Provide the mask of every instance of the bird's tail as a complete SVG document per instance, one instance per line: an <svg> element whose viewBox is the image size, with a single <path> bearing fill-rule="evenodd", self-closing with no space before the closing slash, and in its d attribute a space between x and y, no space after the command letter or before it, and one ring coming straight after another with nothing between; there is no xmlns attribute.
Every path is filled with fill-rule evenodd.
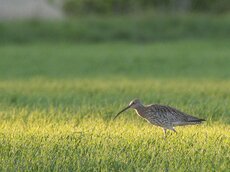
<svg viewBox="0 0 230 172"><path fill-rule="evenodd" d="M196 119L192 118L194 119L190 119L186 121L181 122L173 123L174 126L178 126L193 125L200 124L204 121L206 120L197 118Z"/></svg>
<svg viewBox="0 0 230 172"><path fill-rule="evenodd" d="M190 122L199 123L203 121L207 121L204 119L195 119L187 121Z"/></svg>

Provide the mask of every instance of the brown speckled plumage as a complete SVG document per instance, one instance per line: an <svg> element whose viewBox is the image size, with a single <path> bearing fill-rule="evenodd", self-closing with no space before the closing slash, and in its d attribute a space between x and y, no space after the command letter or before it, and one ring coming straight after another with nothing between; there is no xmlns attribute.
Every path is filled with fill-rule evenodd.
<svg viewBox="0 0 230 172"><path fill-rule="evenodd" d="M182 112L172 107L168 106L160 105L156 104L150 105L145 106L141 104L140 100L136 99L132 101L131 101L128 107L127 107L118 113L114 119L120 114L126 110L130 108L134 108L138 115L145 119L152 124L163 128L165 135L167 129L172 130L175 132L177 131L173 128L176 126L180 126L189 125L199 124L203 121L205 121L204 119L200 119Z"/></svg>

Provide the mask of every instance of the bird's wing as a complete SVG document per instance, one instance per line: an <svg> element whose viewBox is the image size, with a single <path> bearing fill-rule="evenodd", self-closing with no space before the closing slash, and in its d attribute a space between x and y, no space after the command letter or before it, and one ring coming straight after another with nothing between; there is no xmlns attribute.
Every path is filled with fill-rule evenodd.
<svg viewBox="0 0 230 172"><path fill-rule="evenodd" d="M187 114L180 111L174 108L169 106L160 105L154 104L156 105L150 105L150 108L153 113L154 114L167 120L171 123L174 124L183 125L183 123L194 122L199 122L203 121L203 120Z"/></svg>

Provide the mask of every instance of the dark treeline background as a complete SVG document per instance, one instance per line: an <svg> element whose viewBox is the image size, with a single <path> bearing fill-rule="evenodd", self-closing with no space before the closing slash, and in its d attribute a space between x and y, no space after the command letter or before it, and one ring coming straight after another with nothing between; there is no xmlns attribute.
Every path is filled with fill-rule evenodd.
<svg viewBox="0 0 230 172"><path fill-rule="evenodd" d="M60 0L60 5L65 13L63 20L40 20L36 18L28 20L0 21L0 45L4 44L13 43L50 42L85 42L120 41L143 42L149 42L173 40L184 39L229 39L230 31L230 0ZM52 6L56 4L59 0L49 0Z"/></svg>
<svg viewBox="0 0 230 172"><path fill-rule="evenodd" d="M230 34L230 21L228 15L219 16L207 15L198 15L194 14L186 15L175 15L170 16L160 15L151 15L147 16L142 14L137 16L110 16L106 17L90 16L78 17L62 21L41 21L37 20L0 23L0 44L13 42L14 43L43 42L77 42L120 41L143 42L149 42L184 39L210 38L221 39L228 39Z"/></svg>
<svg viewBox="0 0 230 172"><path fill-rule="evenodd" d="M98 14L126 14L145 11L158 11L165 12L163 11L182 12L193 12L218 13L225 13L230 11L230 0L65 0L64 3L63 8L66 13L70 15L77 15L93 13Z"/></svg>

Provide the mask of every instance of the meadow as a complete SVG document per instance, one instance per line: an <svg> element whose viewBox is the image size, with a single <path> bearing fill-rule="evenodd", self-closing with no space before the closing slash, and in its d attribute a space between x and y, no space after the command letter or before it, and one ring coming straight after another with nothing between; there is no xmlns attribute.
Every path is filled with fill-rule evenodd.
<svg viewBox="0 0 230 172"><path fill-rule="evenodd" d="M17 44L9 43L0 45L0 155L0 171L226 171L230 170L230 89L230 48L230 41L226 38L191 38L141 43L128 41L71 43L66 42L48 43L41 42ZM163 140L163 131L159 128L153 126L141 119L131 110L113 121L115 114L136 97L140 98L144 104L158 103L172 106L193 115L207 120L203 125L177 128L178 134L169 132L167 138Z"/></svg>

